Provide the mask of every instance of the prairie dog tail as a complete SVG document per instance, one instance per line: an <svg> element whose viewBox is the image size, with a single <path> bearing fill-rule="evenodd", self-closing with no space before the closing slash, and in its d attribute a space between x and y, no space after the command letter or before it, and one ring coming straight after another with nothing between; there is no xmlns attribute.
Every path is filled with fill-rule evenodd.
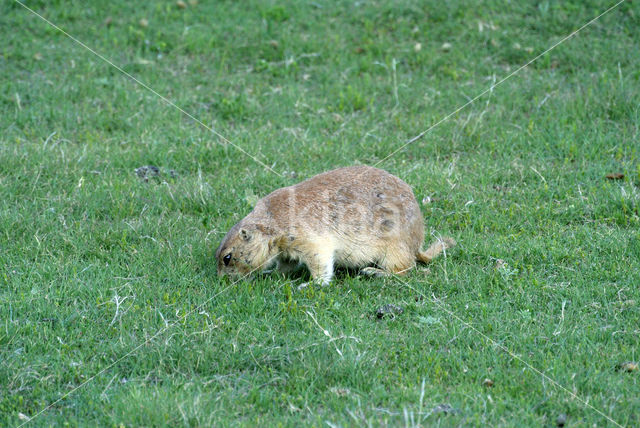
<svg viewBox="0 0 640 428"><path fill-rule="evenodd" d="M442 238L432 244L427 250L423 251L419 251L416 255L417 260L424 263L429 263L444 251L453 247L456 245L456 241L453 238L447 237L446 238Z"/></svg>

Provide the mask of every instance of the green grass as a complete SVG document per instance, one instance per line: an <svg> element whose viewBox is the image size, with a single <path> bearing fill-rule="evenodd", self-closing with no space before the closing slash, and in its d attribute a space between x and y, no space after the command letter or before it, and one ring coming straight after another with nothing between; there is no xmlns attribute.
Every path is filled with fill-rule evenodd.
<svg viewBox="0 0 640 428"><path fill-rule="evenodd" d="M214 250L227 229L249 212L254 198L337 166L376 163L405 142L612 5L613 1L315 1L202 1L182 9L174 1L100 2L28 1L30 6L282 174L274 175L10 0L0 3L0 333L0 426L16 426L51 404L30 426L117 426L332 425L552 426L565 413L569 427L612 424L583 401L625 426L640 425L640 373L615 370L619 363L639 360L640 306L640 4L628 1L380 165L411 184L419 201L428 196L433 200L422 207L428 234L452 235L460 244L448 257L399 281L340 275L330 287L295 291L299 280L275 276L231 283L215 277ZM499 343L579 397L573 397L497 347ZM405 308L395 319L375 319L375 309L390 302ZM144 183L133 170L142 165L158 165L164 175ZM606 180L606 173L624 173L622 180ZM453 412L431 412L439 405L451 405Z"/></svg>

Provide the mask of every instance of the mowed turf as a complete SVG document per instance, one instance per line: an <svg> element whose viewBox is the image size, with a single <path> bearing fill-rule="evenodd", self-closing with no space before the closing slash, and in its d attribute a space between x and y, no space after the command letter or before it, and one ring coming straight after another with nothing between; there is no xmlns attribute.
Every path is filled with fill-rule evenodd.
<svg viewBox="0 0 640 428"><path fill-rule="evenodd" d="M399 279L369 279L341 272L329 287L296 291L303 279L273 275L232 282L216 278L214 252L225 232L250 211L257 198L326 170L353 164L376 164L394 150L613 5L615 1L275 1L26 2L32 8L279 173L269 171L14 2L0 3L0 425L55 426L300 426L457 426L528 426L640 425L640 372L627 362L638 362L640 323L640 4L629 0L433 129L422 138L379 164L412 185L425 219L427 241L450 235L460 244L444 257ZM389 303L405 309L402 313L377 319L376 310ZM147 165L159 167L159 175L141 179L134 169Z"/></svg>

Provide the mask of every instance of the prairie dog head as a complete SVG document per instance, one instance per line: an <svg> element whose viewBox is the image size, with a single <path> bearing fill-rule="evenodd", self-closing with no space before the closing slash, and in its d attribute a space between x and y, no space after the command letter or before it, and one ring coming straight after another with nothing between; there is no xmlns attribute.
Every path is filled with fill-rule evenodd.
<svg viewBox="0 0 640 428"><path fill-rule="evenodd" d="M216 251L217 271L219 276L223 276L228 275L234 277L240 277L248 274L254 271L258 272L267 268L271 263L276 254L274 249L272 231L268 228L259 224L244 224L240 222L231 229L224 238Z"/></svg>

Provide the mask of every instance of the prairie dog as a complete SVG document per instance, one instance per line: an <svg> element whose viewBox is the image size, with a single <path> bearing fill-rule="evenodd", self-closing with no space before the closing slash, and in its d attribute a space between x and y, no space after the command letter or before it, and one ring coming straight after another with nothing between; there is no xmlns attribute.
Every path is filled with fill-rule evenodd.
<svg viewBox="0 0 640 428"><path fill-rule="evenodd" d="M331 281L336 266L362 269L360 273L379 276L405 273L419 261L427 263L446 249L455 246L455 240L447 238L437 241L425 251L421 250L424 237L423 218L412 190L404 181L383 170L367 166L352 166L325 172L295 185L276 190L258 201L253 211L238 223L226 234L216 252L218 275L241 276L257 270L276 269L288 272L303 264L307 267L314 281L326 285Z"/></svg>

